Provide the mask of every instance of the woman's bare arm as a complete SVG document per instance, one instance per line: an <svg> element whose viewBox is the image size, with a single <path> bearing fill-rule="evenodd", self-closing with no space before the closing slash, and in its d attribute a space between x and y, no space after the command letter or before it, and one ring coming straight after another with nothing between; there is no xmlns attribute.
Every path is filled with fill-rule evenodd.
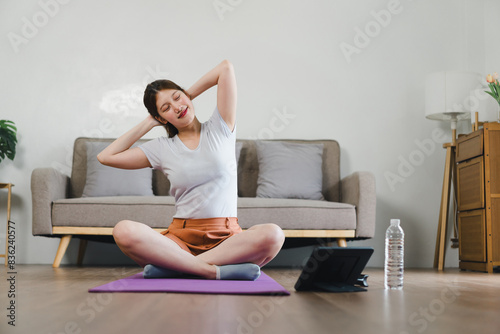
<svg viewBox="0 0 500 334"><path fill-rule="evenodd" d="M233 65L228 60L224 60L218 65L207 73L188 89L187 92L193 100L195 98L205 91L214 86L217 85L217 106L222 117L232 131L234 128L236 117L237 93L237 87Z"/></svg>
<svg viewBox="0 0 500 334"><path fill-rule="evenodd" d="M143 151L137 147L130 149L131 146L154 127L162 124L155 120L152 116L148 115L148 117L117 139L101 152L97 156L98 161L107 166L125 169L138 169L152 166Z"/></svg>

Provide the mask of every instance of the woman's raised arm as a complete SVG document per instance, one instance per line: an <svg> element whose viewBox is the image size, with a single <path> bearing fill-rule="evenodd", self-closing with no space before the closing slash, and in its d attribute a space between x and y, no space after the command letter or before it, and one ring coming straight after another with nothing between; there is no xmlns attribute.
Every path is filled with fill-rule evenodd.
<svg viewBox="0 0 500 334"><path fill-rule="evenodd" d="M137 125L114 141L105 149L97 155L98 161L105 165L112 167L126 169L138 169L152 166L143 151L137 147L130 149L131 146L154 127L162 124L149 115L149 116Z"/></svg>
<svg viewBox="0 0 500 334"><path fill-rule="evenodd" d="M217 85L217 106L222 117L231 130L231 132L234 128L236 117L237 93L237 87L233 65L228 60L224 60L218 65L207 73L188 89L187 93L191 96L192 100L205 91L214 86Z"/></svg>

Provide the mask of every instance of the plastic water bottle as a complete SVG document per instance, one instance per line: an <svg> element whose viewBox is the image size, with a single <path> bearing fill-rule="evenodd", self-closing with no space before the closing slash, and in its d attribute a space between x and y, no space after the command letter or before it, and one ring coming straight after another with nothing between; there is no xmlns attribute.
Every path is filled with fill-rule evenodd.
<svg viewBox="0 0 500 334"><path fill-rule="evenodd" d="M400 225L400 219L391 219L391 224L386 231L385 248L384 284L386 289L403 289L404 262L404 233Z"/></svg>

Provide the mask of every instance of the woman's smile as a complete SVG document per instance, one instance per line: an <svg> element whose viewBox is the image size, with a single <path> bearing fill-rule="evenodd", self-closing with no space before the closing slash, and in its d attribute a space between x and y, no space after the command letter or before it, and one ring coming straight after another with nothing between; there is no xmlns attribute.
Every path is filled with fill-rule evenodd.
<svg viewBox="0 0 500 334"><path fill-rule="evenodd" d="M188 107L187 107L183 110L185 111L182 111L178 117L179 119L184 117L187 113L188 109Z"/></svg>

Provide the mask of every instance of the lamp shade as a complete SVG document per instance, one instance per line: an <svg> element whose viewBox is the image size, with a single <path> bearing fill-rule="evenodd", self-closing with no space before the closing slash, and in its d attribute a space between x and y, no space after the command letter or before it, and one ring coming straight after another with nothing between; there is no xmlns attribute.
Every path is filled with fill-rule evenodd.
<svg viewBox="0 0 500 334"><path fill-rule="evenodd" d="M469 72L447 71L449 72L437 72L428 75L426 79L425 91L426 95L425 100L425 114L428 119L454 122L471 118L473 95L474 90L478 88L481 79L480 74Z"/></svg>

